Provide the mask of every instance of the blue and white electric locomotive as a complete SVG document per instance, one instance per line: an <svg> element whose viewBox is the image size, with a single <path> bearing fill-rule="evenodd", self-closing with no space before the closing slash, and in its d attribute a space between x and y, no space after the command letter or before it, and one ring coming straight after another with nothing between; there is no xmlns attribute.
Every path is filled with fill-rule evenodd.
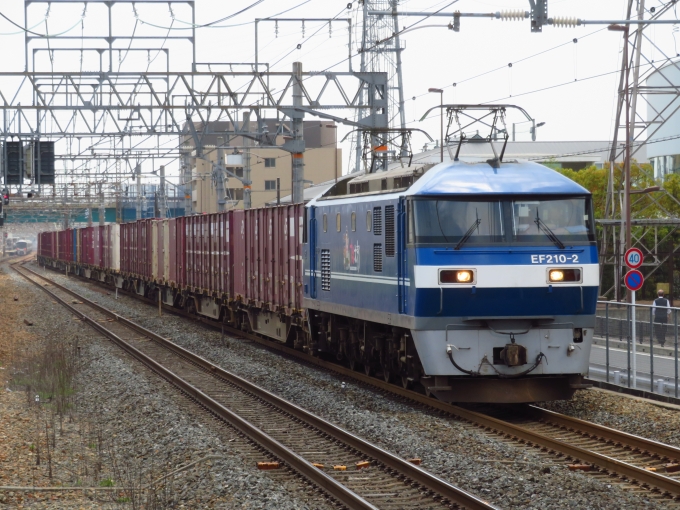
<svg viewBox="0 0 680 510"><path fill-rule="evenodd" d="M415 169L400 169L362 176L341 184L307 204L304 293L308 317L308 334L298 337L298 346L313 352L330 352L387 379L400 379L405 386L420 382L430 393L445 401L522 402L569 398L581 384L588 369L598 290L598 261L590 192L546 166L529 162L473 163L459 161Z"/></svg>

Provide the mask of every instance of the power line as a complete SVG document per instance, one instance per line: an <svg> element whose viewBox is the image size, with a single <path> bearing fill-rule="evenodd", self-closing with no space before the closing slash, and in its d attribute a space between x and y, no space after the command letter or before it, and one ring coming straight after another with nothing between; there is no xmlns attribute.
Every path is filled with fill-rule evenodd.
<svg viewBox="0 0 680 510"><path fill-rule="evenodd" d="M230 19L247 10L259 4L265 0L261 0L244 9L225 18L209 23L201 25L173 18L177 22L190 26L186 27L173 27L172 30L192 30L198 28L229 28L254 24L254 21L228 25L217 25L215 24ZM305 1L281 12L267 17L266 19L284 14L298 8L313 0L305 0ZM146 24L155 28L168 29L170 28L148 22L140 19L141 23Z"/></svg>
<svg viewBox="0 0 680 510"><path fill-rule="evenodd" d="M297 50L301 49L304 43L305 44L321 31L326 25L331 22L326 22L317 30L303 43L299 43L293 48L283 56L280 58L273 64L271 66L272 69L280 62L292 53ZM331 19L335 20L339 15L343 13L346 9L344 7Z"/></svg>
<svg viewBox="0 0 680 510"><path fill-rule="evenodd" d="M24 27L16 23L5 15L5 14L0 11L0 16L6 20L13 25L20 29L24 32L43 38L54 38L65 34L69 32L79 25L82 19L77 22L70 28L62 32L53 35L43 34L38 33Z"/></svg>

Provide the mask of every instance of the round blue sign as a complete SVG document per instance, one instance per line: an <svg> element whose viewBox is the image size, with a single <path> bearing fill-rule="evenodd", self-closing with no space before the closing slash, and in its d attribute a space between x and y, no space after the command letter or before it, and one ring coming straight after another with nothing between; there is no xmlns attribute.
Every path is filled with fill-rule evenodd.
<svg viewBox="0 0 680 510"><path fill-rule="evenodd" d="M637 270L630 270L625 274L624 279L625 284L628 289L632 291L636 291L643 287L644 282L644 278L641 272Z"/></svg>

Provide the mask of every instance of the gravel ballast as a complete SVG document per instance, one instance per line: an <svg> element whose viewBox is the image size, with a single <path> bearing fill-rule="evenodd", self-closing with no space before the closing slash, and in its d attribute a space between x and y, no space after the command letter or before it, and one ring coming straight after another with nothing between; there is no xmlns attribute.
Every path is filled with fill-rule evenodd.
<svg viewBox="0 0 680 510"><path fill-rule="evenodd" d="M113 294L87 282L48 272L48 276L142 325L166 337L221 366L405 458L418 457L423 460L423 467L459 486L503 508L561 509L660 508L665 506L664 502L650 501L645 495L626 491L607 478L596 478L582 473L569 471L564 463L540 454L535 449L519 447L486 434L472 426L401 401L373 390L342 379L335 375L275 353L252 341L238 339L220 340L220 333L206 329L184 318L165 313L159 318L155 309L121 293L117 301ZM645 413L641 411L637 417L644 429Z"/></svg>
<svg viewBox="0 0 680 510"><path fill-rule="evenodd" d="M306 509L331 507L320 501L309 487L282 472L272 473L257 470L254 462L243 457L248 448L259 455L256 449L247 445L233 429L211 417L161 379L82 323L44 293L12 272L19 293L32 301L34 322L42 334L78 338L80 347L75 419L81 421L86 441L89 436L94 466L98 450L104 463L100 478L112 480L115 485L139 489L154 481L155 508L201 508ZM115 507L124 508L133 502L126 497L119 500ZM70 480L64 485L76 485L79 480Z"/></svg>

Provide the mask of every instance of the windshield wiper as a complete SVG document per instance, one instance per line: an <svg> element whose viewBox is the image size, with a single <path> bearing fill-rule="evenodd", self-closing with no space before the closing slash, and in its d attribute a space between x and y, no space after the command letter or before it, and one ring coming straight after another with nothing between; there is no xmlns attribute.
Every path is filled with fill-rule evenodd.
<svg viewBox="0 0 680 510"><path fill-rule="evenodd" d="M454 250L459 250L467 241L472 235L475 230L477 229L481 222L481 219L477 218L470 227L455 247Z"/></svg>
<svg viewBox="0 0 680 510"><path fill-rule="evenodd" d="M538 210L535 221L537 226L556 246L561 249L565 249L565 246L550 228L543 222L538 215Z"/></svg>

